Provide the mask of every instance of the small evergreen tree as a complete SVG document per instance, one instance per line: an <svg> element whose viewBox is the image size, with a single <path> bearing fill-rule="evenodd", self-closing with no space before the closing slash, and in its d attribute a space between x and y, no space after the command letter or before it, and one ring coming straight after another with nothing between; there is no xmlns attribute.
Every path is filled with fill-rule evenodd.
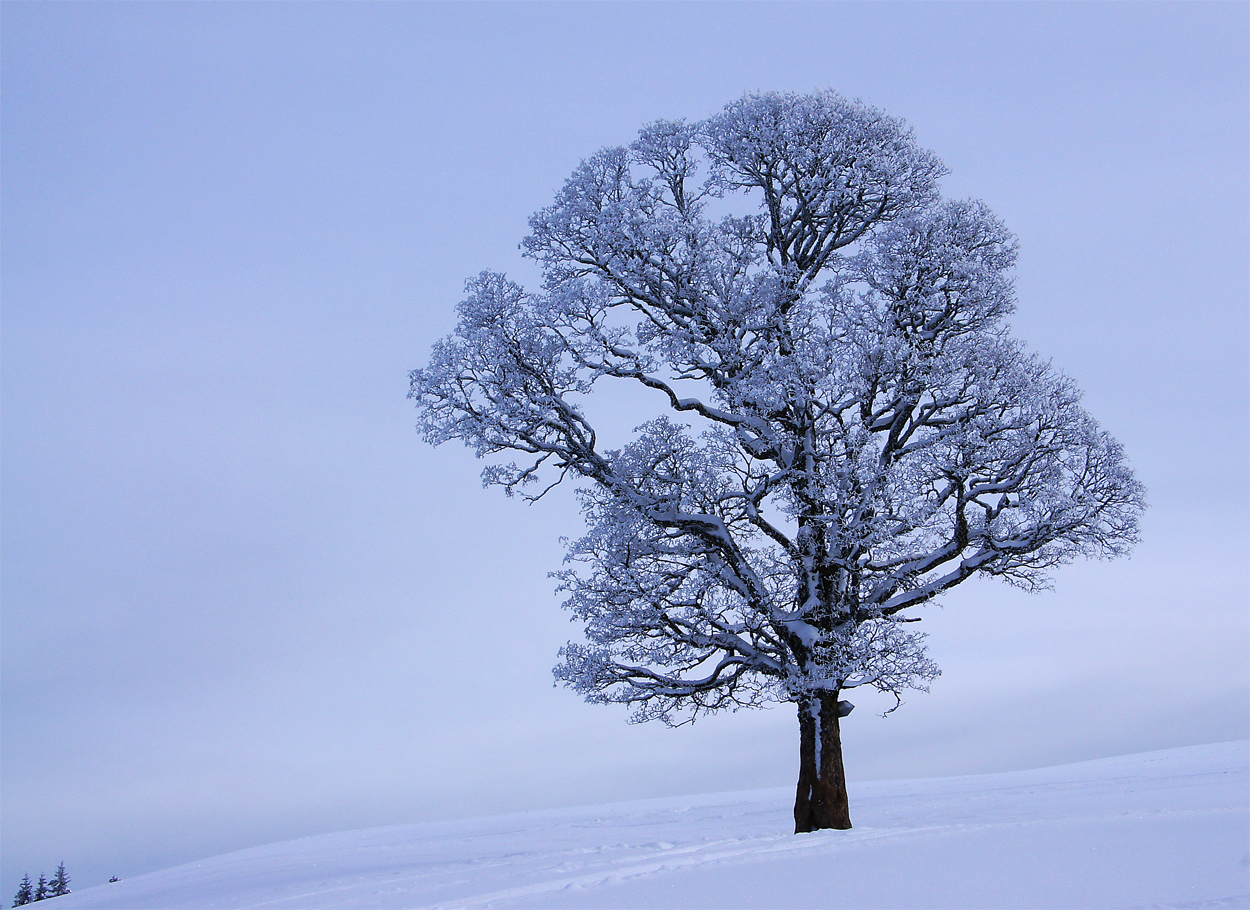
<svg viewBox="0 0 1250 910"><path fill-rule="evenodd" d="M32 884L27 873L21 881L19 889L16 895L12 906L17 907L30 903L34 900Z"/></svg>
<svg viewBox="0 0 1250 910"><path fill-rule="evenodd" d="M49 896L47 883L43 874L41 874L38 880L33 900L36 901L40 901L45 899Z"/></svg>
<svg viewBox="0 0 1250 910"><path fill-rule="evenodd" d="M55 897L65 895L71 893L68 887L69 879L66 873L64 862L61 862L58 867L55 876L49 884L48 897Z"/></svg>

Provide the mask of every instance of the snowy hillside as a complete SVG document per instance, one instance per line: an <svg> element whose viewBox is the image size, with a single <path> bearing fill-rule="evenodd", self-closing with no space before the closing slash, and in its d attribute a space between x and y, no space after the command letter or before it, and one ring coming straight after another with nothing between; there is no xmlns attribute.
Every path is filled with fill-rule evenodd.
<svg viewBox="0 0 1250 910"><path fill-rule="evenodd" d="M631 802L339 833L251 849L80 892L47 904L48 908L283 908L538 907L1005 908L1250 907L1250 742L1236 742L1163 751L1023 772L851 785L853 831L790 835L790 790L777 789Z"/></svg>

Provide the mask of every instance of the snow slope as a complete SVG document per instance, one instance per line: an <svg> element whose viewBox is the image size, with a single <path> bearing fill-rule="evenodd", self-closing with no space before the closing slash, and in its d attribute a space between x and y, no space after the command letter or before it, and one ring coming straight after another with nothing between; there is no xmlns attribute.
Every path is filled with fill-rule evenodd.
<svg viewBox="0 0 1250 910"><path fill-rule="evenodd" d="M790 790L777 789L650 800L337 833L246 850L71 894L47 908L406 908L410 907L859 908L1215 908L1250 907L1250 742L1235 742L1162 751L1023 772L851 785L853 831L791 835Z"/></svg>

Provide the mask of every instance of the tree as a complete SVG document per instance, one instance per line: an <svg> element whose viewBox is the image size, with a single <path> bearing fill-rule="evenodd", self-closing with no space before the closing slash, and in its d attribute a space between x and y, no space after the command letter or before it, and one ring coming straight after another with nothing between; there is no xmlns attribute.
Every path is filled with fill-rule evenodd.
<svg viewBox="0 0 1250 910"><path fill-rule="evenodd" d="M34 894L33 901L41 901L49 897L48 886L44 875L40 874Z"/></svg>
<svg viewBox="0 0 1250 910"><path fill-rule="evenodd" d="M842 691L866 685L894 695L927 685L938 673L913 625L915 610L972 576L993 576L1027 589L1044 588L1051 569L1079 556L1118 557L1133 545L1145 496L1118 444L1085 413L1074 383L1011 337L1003 320L1014 308L1015 239L983 204L940 199L937 182L946 170L901 121L829 91L813 95L750 94L701 123L662 121L645 126L632 146L602 150L579 165L550 206L533 215L523 248L544 270L542 290L532 293L489 271L469 281L454 334L435 345L428 364L410 376L426 442L461 440L483 458L511 452L521 462L488 464L482 480L533 502L566 477L576 479L587 527L558 575L566 607L585 624L585 641L566 644L554 674L590 701L629 704L633 719L683 723L710 712L785 700L796 704L801 736L795 831L850 827L839 722L851 709ZM609 383L634 387L664 411L619 449L603 449L589 412L592 390ZM756 209L734 215L733 203L744 201Z"/></svg>
<svg viewBox="0 0 1250 910"><path fill-rule="evenodd" d="M55 897L70 894L69 883L69 878L66 873L64 862L60 862L55 875L49 885L47 897Z"/></svg>
<svg viewBox="0 0 1250 910"><path fill-rule="evenodd" d="M13 907L23 906L34 901L34 896L31 882L28 874L25 874L21 882L14 899Z"/></svg>

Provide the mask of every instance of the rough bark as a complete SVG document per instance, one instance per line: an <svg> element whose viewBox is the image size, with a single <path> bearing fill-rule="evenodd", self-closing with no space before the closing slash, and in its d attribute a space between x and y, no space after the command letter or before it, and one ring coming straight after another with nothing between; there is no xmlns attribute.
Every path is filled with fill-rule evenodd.
<svg viewBox="0 0 1250 910"><path fill-rule="evenodd" d="M822 829L847 829L852 828L841 748L838 692L827 692L800 701L798 707L800 731L800 768L794 812L796 834Z"/></svg>

